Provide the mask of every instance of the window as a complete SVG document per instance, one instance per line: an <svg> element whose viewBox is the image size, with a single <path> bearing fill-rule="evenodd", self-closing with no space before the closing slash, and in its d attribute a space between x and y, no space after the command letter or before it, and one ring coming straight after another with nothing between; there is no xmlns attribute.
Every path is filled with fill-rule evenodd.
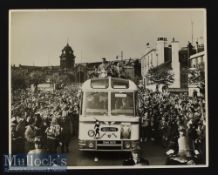
<svg viewBox="0 0 218 175"><path fill-rule="evenodd" d="M150 64L152 67L153 65L153 59L151 57Z"/></svg>
<svg viewBox="0 0 218 175"><path fill-rule="evenodd" d="M94 79L92 80L91 81L91 87L94 89L104 89L108 88L109 84L109 80L107 79Z"/></svg>
<svg viewBox="0 0 218 175"><path fill-rule="evenodd" d="M117 89L128 89L129 87L129 81L128 80L114 79L113 79L111 80L112 84L112 88Z"/></svg>
<svg viewBox="0 0 218 175"><path fill-rule="evenodd" d="M131 92L120 93L118 92L115 92L111 93L111 114L114 115L118 115L133 116L134 114L134 104L133 93Z"/></svg>
<svg viewBox="0 0 218 175"><path fill-rule="evenodd" d="M149 66L149 58L148 56L147 63L148 68Z"/></svg>
<svg viewBox="0 0 218 175"><path fill-rule="evenodd" d="M108 93L106 92L87 92L86 95L86 103L85 114L88 115L108 115Z"/></svg>

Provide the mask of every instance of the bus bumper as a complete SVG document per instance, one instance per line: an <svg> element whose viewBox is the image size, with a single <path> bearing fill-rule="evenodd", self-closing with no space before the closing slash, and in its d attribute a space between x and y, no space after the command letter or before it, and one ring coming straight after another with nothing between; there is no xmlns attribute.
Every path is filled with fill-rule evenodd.
<svg viewBox="0 0 218 175"><path fill-rule="evenodd" d="M108 140L79 140L78 145L79 150L82 151L130 151L134 150L138 145L139 147L139 141L137 140L114 140L116 141Z"/></svg>

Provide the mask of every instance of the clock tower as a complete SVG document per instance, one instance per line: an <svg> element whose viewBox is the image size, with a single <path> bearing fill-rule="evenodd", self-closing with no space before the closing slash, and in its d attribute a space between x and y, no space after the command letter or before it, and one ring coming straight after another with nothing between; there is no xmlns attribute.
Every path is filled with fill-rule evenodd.
<svg viewBox="0 0 218 175"><path fill-rule="evenodd" d="M71 71L74 67L75 61L75 56L73 51L70 45L67 42L67 44L62 50L62 52L60 56L60 68L63 69L71 69Z"/></svg>

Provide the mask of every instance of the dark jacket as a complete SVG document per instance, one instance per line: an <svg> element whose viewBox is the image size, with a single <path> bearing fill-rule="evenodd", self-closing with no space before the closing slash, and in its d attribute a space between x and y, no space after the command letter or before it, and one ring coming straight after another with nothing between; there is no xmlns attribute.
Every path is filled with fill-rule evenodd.
<svg viewBox="0 0 218 175"><path fill-rule="evenodd" d="M127 159L123 161L123 165L135 165L139 164L144 165L149 165L149 161L141 157L137 162L136 164L135 161L131 158Z"/></svg>

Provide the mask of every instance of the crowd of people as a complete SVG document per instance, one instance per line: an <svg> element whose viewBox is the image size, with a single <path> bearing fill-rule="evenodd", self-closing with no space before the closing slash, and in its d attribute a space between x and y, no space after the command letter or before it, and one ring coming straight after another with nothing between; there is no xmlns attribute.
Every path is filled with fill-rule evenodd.
<svg viewBox="0 0 218 175"><path fill-rule="evenodd" d="M167 155L172 158L176 158L179 160L189 160L196 159L195 163L205 163L205 137L206 129L205 106L205 100L203 96L200 97L198 96L189 97L186 93L177 94L169 93L166 89L161 92L157 90L153 91L143 88L143 86L140 86L139 97L139 113L141 117L141 141L146 142L149 140L154 141L160 144L168 150Z"/></svg>
<svg viewBox="0 0 218 175"><path fill-rule="evenodd" d="M157 89L156 91L152 91L139 84L138 101L138 112L141 119L141 143L151 141L159 143L168 150L167 153L169 160L166 164L175 164L175 160L182 160L183 163L194 159L194 163L199 164L205 163L206 141L206 117L205 100L203 96L200 97L195 94L192 98L185 93L177 94L169 93L167 89L165 89L161 92ZM31 153L36 148L48 153L64 153L69 152L69 144L72 137L77 135L78 127L80 92L77 87L67 86L63 88L52 92L49 91L45 92L41 91L33 92L30 90L21 90L12 92L11 117L11 128L12 150L12 154ZM100 73L97 73L98 77L103 77L104 71L108 70L108 66L104 59L102 63L99 67Z"/></svg>
<svg viewBox="0 0 218 175"><path fill-rule="evenodd" d="M12 95L11 114L11 129L12 151L13 154L19 154L24 153L28 154L32 150L39 147L48 153L65 153L69 151L69 145L71 138L77 135L78 129L79 106L79 102L80 94L77 87L68 87L68 86L62 89L54 91L39 91L33 92L30 90L22 90L14 91Z"/></svg>

